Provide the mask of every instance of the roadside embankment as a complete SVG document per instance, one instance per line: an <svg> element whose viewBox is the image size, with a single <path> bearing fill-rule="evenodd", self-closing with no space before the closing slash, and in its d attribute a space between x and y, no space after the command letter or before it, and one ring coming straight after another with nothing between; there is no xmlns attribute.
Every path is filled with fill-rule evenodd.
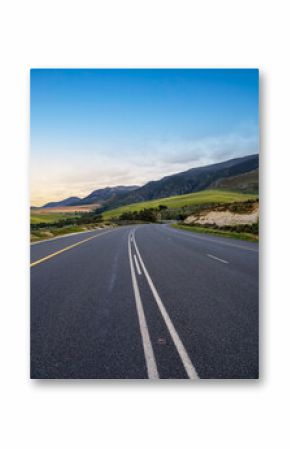
<svg viewBox="0 0 290 449"><path fill-rule="evenodd" d="M242 239L250 241L258 241L259 225L259 205L258 201L247 201L249 202L226 204L200 210L195 213L190 215L184 219L184 221L172 226L176 228L190 231L220 235L228 237Z"/></svg>
<svg viewBox="0 0 290 449"><path fill-rule="evenodd" d="M50 227L39 230L32 230L30 236L30 241L33 242L56 237L68 234L84 232L92 230L103 229L115 227L115 224L101 224L97 226L87 225L86 227L85 225L79 226L70 226L59 228Z"/></svg>

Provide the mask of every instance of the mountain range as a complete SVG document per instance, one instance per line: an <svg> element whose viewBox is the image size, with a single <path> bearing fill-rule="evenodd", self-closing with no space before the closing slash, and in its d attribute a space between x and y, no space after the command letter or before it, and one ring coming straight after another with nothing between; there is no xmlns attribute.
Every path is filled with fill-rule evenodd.
<svg viewBox="0 0 290 449"><path fill-rule="evenodd" d="M58 202L49 202L42 207L53 207L79 205L84 205L97 203L107 209L133 203L196 192L209 188L223 188L222 185L228 185L230 189L243 191L252 190L258 191L258 178L259 156L255 154L248 156L237 158L214 164L190 169L186 171L164 177L156 181L151 181L142 186L123 186L109 187L95 190L84 198L70 197ZM247 172L250 176L244 176Z"/></svg>
<svg viewBox="0 0 290 449"><path fill-rule="evenodd" d="M132 186L122 186L108 187L100 189L95 190L87 196L83 198L75 197L70 197L60 201L56 202L50 202L44 205L43 207L47 208L65 206L85 205L92 204L97 204L102 205L109 201L114 201L117 195L125 195L139 188L139 186L134 185Z"/></svg>

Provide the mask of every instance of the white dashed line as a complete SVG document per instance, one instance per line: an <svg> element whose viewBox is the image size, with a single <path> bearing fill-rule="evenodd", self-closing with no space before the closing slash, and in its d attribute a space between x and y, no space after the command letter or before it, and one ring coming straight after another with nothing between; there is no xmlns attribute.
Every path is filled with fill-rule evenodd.
<svg viewBox="0 0 290 449"><path fill-rule="evenodd" d="M229 262L223 259L222 259L210 254L207 254L208 257L223 263L226 264L230 263Z"/></svg>

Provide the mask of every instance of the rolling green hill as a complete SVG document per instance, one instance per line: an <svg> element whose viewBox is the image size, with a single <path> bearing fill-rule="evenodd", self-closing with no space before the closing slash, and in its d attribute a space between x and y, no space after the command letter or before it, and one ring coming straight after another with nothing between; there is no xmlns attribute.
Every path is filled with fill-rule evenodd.
<svg viewBox="0 0 290 449"><path fill-rule="evenodd" d="M199 192L182 195L168 197L155 200L141 202L123 206L115 209L104 212L103 216L105 220L112 218L116 218L120 215L125 212L139 211L145 208L156 208L160 205L166 206L170 209L179 209L186 206L193 206L205 204L222 203L226 203L246 201L249 199L256 199L258 195L252 194L246 194L229 191L215 190L204 190Z"/></svg>

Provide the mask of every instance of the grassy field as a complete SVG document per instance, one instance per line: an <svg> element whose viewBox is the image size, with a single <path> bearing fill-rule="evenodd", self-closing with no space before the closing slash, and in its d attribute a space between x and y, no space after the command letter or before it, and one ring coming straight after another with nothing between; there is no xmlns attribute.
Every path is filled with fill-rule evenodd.
<svg viewBox="0 0 290 449"><path fill-rule="evenodd" d="M48 224L56 222L63 219L70 218L75 216L75 214L65 213L39 213L31 211L31 219L30 217L31 224L46 223Z"/></svg>
<svg viewBox="0 0 290 449"><path fill-rule="evenodd" d="M245 194L227 191L217 190L204 190L204 191L182 195L175 196L137 203L132 204L120 207L103 213L104 219L116 218L121 214L125 212L139 211L145 208L156 208L160 205L164 205L168 207L168 209L179 209L186 206L192 206L204 204L221 203L228 203L245 201L249 199L256 199L258 195L252 194Z"/></svg>
<svg viewBox="0 0 290 449"><path fill-rule="evenodd" d="M194 232L208 234L212 234L220 236L225 237L243 240L254 242L258 242L258 236L253 234L242 232L237 232L221 230L201 227L197 226L192 226L176 224L172 224L171 227L178 229L185 230L190 232Z"/></svg>
<svg viewBox="0 0 290 449"><path fill-rule="evenodd" d="M43 208L31 209L31 224L45 223L50 224L61 220L78 216L83 213L91 212L100 206L96 203L95 203L90 205L72 206L63 206L51 208Z"/></svg>

